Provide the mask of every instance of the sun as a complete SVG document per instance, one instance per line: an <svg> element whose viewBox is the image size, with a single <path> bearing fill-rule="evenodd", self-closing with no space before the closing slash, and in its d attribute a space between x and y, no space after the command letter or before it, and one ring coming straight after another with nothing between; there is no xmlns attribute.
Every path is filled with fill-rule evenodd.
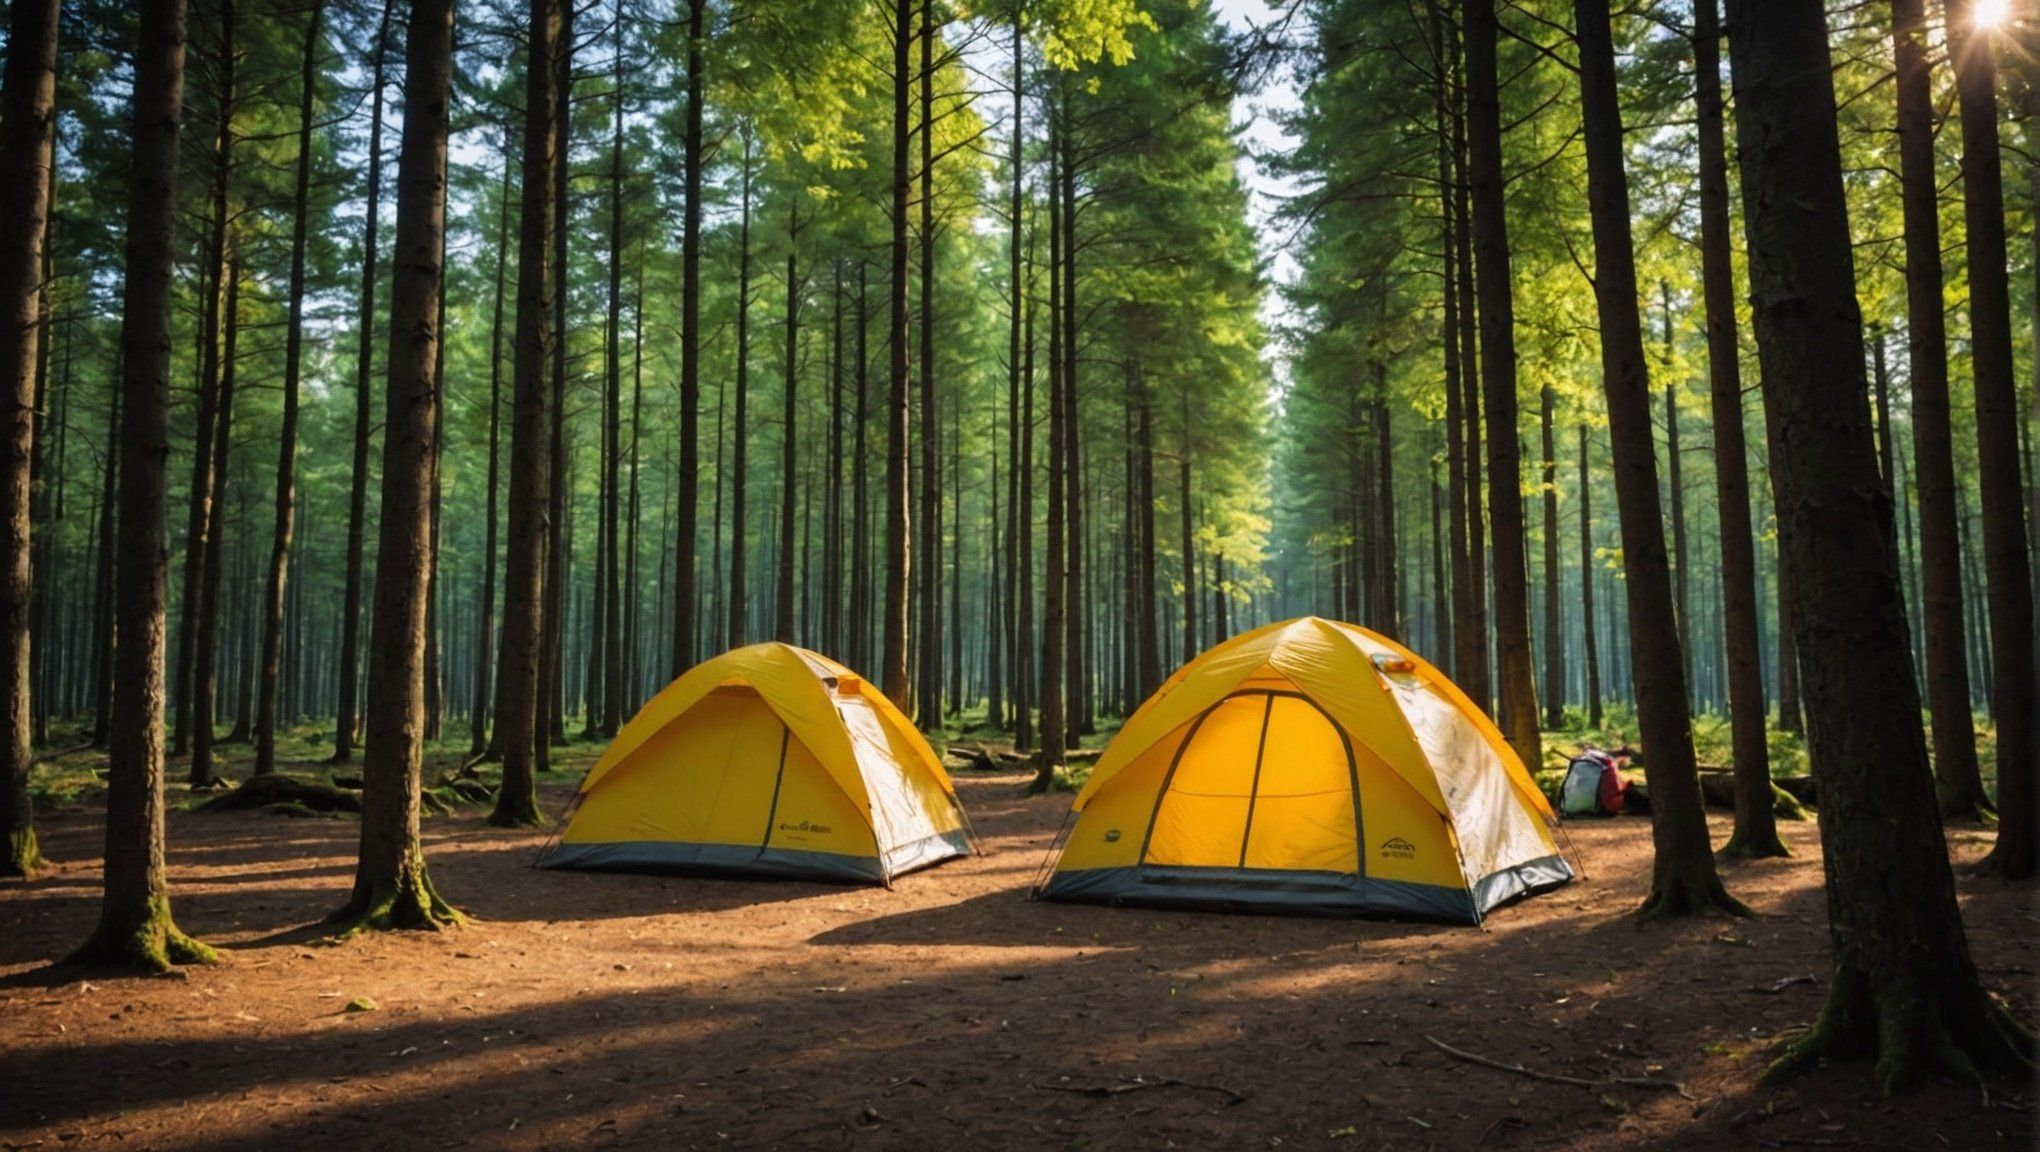
<svg viewBox="0 0 2040 1152"><path fill-rule="evenodd" d="M1999 27L2007 22L2011 14L2010 0L1974 0L1971 12L1972 25L1977 31L1988 31Z"/></svg>

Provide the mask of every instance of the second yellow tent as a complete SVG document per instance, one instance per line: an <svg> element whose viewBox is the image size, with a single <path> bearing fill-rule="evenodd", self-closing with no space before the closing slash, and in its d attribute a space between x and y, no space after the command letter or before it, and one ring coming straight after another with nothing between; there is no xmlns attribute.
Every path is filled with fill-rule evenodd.
<svg viewBox="0 0 2040 1152"><path fill-rule="evenodd" d="M1472 923L1499 904L1569 881L1574 874L1553 840L1550 805L1490 720L1438 670L1385 637L1353 625L1305 617L1265 627L1222 642L1179 670L1132 715L1102 756L1074 804L1077 821L1041 895L1048 899L1184 907L1420 918Z"/></svg>

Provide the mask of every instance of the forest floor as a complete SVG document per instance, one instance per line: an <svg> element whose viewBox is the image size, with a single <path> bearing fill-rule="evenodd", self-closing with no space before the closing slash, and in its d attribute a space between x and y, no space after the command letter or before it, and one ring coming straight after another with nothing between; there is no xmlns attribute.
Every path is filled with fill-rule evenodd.
<svg viewBox="0 0 2040 1152"><path fill-rule="evenodd" d="M1794 859L1729 865L1728 885L1762 916L1643 926L1629 915L1645 894L1652 843L1647 819L1568 824L1589 878L1494 914L1486 929L1146 911L1029 902L1027 891L1070 798L1024 795L1024 773L960 773L958 784L987 850L878 889L531 871L545 833L491 830L476 807L424 823L437 887L473 917L452 931L329 941L317 921L346 895L359 828L352 819L184 811L174 787L167 832L175 912L182 927L225 949L221 964L142 979L49 970L49 963L85 937L97 913L102 817L90 802L42 820L49 873L0 890L0 1148L321 1149L472 1147L1045 1148L2033 1148L2032 1084L1929 1082L1889 1102L1876 1097L1866 1065L1826 1068L1776 1089L1756 1084L1775 1039L1813 1020L1826 986L1827 940L1818 839L1812 823L1785 826ZM2036 913L2028 891L1965 875L1958 881L1973 950L1987 980L2026 1020L2035 1018ZM1456 1060L1426 1040L1565 1077L1669 1079L1680 1089L1557 1084ZM1988 832L1950 829L1958 864L1983 854ZM548 812L566 806L577 771L543 785Z"/></svg>

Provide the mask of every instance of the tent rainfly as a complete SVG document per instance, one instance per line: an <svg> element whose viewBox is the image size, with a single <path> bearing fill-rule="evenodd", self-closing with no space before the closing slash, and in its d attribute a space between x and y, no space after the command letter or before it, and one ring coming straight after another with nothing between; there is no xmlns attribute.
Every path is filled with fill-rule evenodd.
<svg viewBox="0 0 2040 1152"><path fill-rule="evenodd" d="M1492 722L1442 673L1402 646L1362 627L1311 617L1273 624L1222 642L1177 671L1132 715L1100 758L1073 805L1075 825L1039 895L1044 899L1152 906L1418 919L1477 924L1485 913L1517 898L1564 884L1575 875L1554 842L1551 806Z"/></svg>
<svg viewBox="0 0 2040 1152"><path fill-rule="evenodd" d="M886 697L844 666L811 651L778 642L732 650L694 667L661 691L626 725L583 781L571 820L539 866L555 868L778 877L889 885L896 876L971 852L967 822L951 781L927 741Z"/></svg>

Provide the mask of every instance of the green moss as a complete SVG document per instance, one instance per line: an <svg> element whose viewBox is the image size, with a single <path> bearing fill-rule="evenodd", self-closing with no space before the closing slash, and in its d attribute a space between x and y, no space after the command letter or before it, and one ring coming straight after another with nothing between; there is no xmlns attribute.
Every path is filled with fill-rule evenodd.
<svg viewBox="0 0 2040 1152"><path fill-rule="evenodd" d="M376 884L365 889L358 884L350 902L330 916L327 922L338 928L338 938L349 939L371 931L410 930L436 931L443 927L465 923L466 917L437 894L421 861L414 870L396 882Z"/></svg>
<svg viewBox="0 0 2040 1152"><path fill-rule="evenodd" d="M44 862L40 854L35 829L31 826L9 833L5 860L0 860L0 877L15 878L29 878L41 869Z"/></svg>
<svg viewBox="0 0 2040 1152"><path fill-rule="evenodd" d="M215 950L178 929L170 914L167 896L159 893L148 901L141 916L131 921L109 908L90 938L62 962L67 966L122 969L157 974L178 965L215 963L219 957Z"/></svg>

